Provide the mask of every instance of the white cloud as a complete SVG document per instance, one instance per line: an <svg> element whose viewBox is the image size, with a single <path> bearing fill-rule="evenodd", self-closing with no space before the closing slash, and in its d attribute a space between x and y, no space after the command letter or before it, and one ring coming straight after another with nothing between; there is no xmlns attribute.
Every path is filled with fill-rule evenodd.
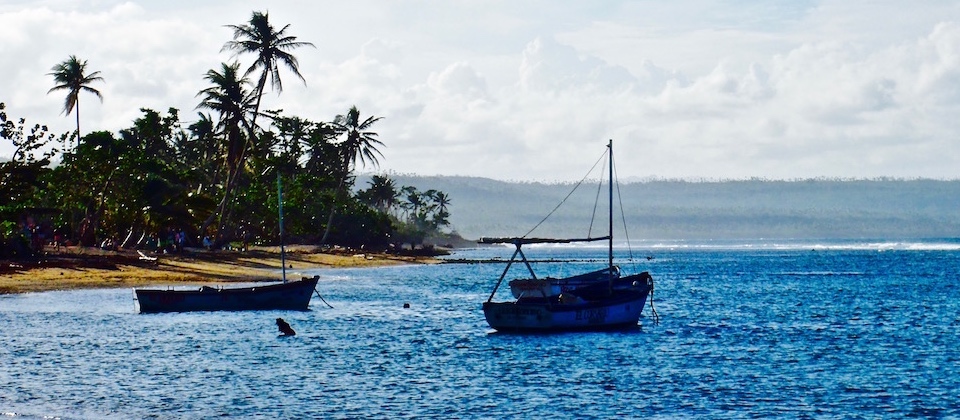
<svg viewBox="0 0 960 420"><path fill-rule="evenodd" d="M508 179L578 179L610 138L615 139L622 177L795 178L826 176L859 177L890 176L955 178L960 151L954 122L960 108L960 5L935 1L913 3L906 14L900 2L806 1L771 7L762 3L737 5L689 0L677 2L551 2L548 8L539 3L354 2L323 5L289 0L269 6L271 21L290 23L290 33L317 46L296 51L307 86L285 71L283 94L268 93L263 106L315 120L329 120L356 104L362 114L384 117L375 127L386 145L382 168L406 173L474 175ZM81 95L83 128L117 130L129 126L145 106L162 112L176 106L185 120L193 119L197 91L204 88L203 73L232 58L219 50L232 34L222 25L242 23L258 5L248 2L52 2L19 2L0 13L0 101L6 102L8 115L50 125L57 133L73 129L73 119L61 115L63 95L45 93L52 85L49 69L72 53L89 61L91 68L102 71L104 103ZM0 143L0 156L10 154L10 147Z"/></svg>

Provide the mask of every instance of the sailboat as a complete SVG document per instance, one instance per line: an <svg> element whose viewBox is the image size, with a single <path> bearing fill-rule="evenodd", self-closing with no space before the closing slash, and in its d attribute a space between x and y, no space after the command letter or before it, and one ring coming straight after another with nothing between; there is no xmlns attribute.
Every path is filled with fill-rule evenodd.
<svg viewBox="0 0 960 420"><path fill-rule="evenodd" d="M276 310L307 310L313 293L319 280L319 276L307 277L288 282L286 276L285 250L283 240L283 207L281 178L278 173L279 221L280 219L282 282L242 287L219 287L203 286L199 288L183 289L134 289L141 313L204 311Z"/></svg>
<svg viewBox="0 0 960 420"><path fill-rule="evenodd" d="M486 320L491 327L499 331L536 332L582 330L597 330L630 327L635 327L638 323L648 297L652 293L654 285L652 276L647 272L623 276L613 261L613 146L611 139L607 151L609 160L608 217L608 232L607 236L570 239L533 238L522 237L500 238L484 238L479 242L490 244L497 243L514 245L515 250L489 297L482 306ZM522 248L526 244L561 244L595 241L608 241L607 268L559 279L538 279ZM498 302L492 301L513 263L522 263L529 271L531 278L511 281L518 288L512 287L515 300Z"/></svg>

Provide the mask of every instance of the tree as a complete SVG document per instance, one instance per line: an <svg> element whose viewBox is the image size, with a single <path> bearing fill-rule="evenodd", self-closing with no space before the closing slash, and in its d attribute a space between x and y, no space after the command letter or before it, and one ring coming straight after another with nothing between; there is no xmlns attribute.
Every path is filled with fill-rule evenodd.
<svg viewBox="0 0 960 420"><path fill-rule="evenodd" d="M389 213L396 204L400 194L394 180L385 175L373 175L369 183L369 192L371 205L379 211L385 213Z"/></svg>
<svg viewBox="0 0 960 420"><path fill-rule="evenodd" d="M197 96L202 96L201 102L196 108L209 109L217 112L220 117L215 129L224 137L225 161L228 167L228 178L234 176L246 156L245 149L249 147L249 139L244 137L244 131L249 131L252 124L252 116L248 120L248 115L255 115L253 94L247 88L249 80L239 74L239 63L229 64L222 62L220 72L212 69L205 74L204 79L211 83L211 86L200 91Z"/></svg>
<svg viewBox="0 0 960 420"><path fill-rule="evenodd" d="M448 210L448 207L451 203L450 197L442 191L435 191L432 197L436 206L433 217L433 222L437 229L443 226L447 226L450 224L449 219L450 214Z"/></svg>
<svg viewBox="0 0 960 420"><path fill-rule="evenodd" d="M272 86L278 93L282 92L282 84L279 69L281 63L306 83L299 71L299 63L295 56L287 51L304 46L313 46L312 43L296 41L296 37L286 34L289 24L277 31L269 21L268 14L254 11L247 24L237 25L226 25L234 31L233 40L226 42L220 51L233 51L234 56L246 53L256 54L257 58L245 72L244 78L258 69L262 69L257 85L252 117L247 129L249 142L256 143L257 139L256 126L256 119L260 112L260 105L267 79L269 78ZM228 177L225 190L224 201L220 209L221 228L226 201L237 180L236 176ZM237 160L242 163L245 159L248 148L241 149Z"/></svg>
<svg viewBox="0 0 960 420"><path fill-rule="evenodd" d="M99 91L89 86L92 82L103 81L99 71L95 71L86 75L88 61L79 59L72 54L68 59L52 68L52 72L47 74L54 77L56 85L48 91L48 94L55 91L62 90L68 90L64 105L64 113L68 115L76 108L76 115L77 132L76 137L78 141L81 137L80 132L79 99L79 94L82 90L93 94L103 101L103 96Z"/></svg>
<svg viewBox="0 0 960 420"><path fill-rule="evenodd" d="M222 62L220 72L212 69L206 73L205 79L213 85L197 93L203 98L198 107L219 112L220 118L216 128L225 140L224 147L224 158L227 169L227 174L222 198L217 212L210 215L201 227L200 232L205 232L212 222L214 217L220 218L216 235L221 236L225 219L224 214L240 172L246 159L252 138L244 136L244 132L253 133L253 117L248 120L247 116L256 113L253 107L254 95L245 87L250 84L247 79L239 74L239 63L228 64Z"/></svg>
<svg viewBox="0 0 960 420"><path fill-rule="evenodd" d="M244 77L261 68L261 73L256 90L256 102L253 120L254 125L260 109L260 105L267 79L270 79L271 87L279 93L283 91L279 68L280 63L284 65L306 84L305 80L299 71L299 64L297 58L288 51L305 46L314 47L313 43L296 41L296 36L289 36L286 32L290 25L286 25L278 31L270 24L267 13L253 12L248 24L239 25L226 25L234 31L233 40L226 42L220 51L233 51L234 56L246 53L256 54L257 58L246 71Z"/></svg>
<svg viewBox="0 0 960 420"><path fill-rule="evenodd" d="M376 148L384 144L377 139L378 134L369 130L381 117L369 117L361 122L359 112L356 106L352 106L345 115L338 115L333 123L345 138L340 145L340 180L334 196L336 200L340 195L344 184L358 161L365 166L368 161L375 167L379 165L378 156L382 157L382 153ZM335 212L336 205L331 207L324 235L321 240L322 245L328 237Z"/></svg>

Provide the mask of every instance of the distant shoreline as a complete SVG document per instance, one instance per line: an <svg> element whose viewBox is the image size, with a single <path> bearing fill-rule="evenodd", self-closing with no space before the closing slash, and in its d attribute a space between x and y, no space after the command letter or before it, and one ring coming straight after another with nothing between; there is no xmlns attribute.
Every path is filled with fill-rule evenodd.
<svg viewBox="0 0 960 420"><path fill-rule="evenodd" d="M696 182L676 180L619 183L616 219L623 218L629 228L628 235L624 235L620 222L615 220L614 233L617 238L680 240L695 238L726 240L758 238L956 238L960 234L960 180L904 179L881 178L852 180L815 178L804 180L767 180L759 179L713 182ZM464 237L513 236L537 227L533 235L544 237L580 237L588 232L590 219L582 216L594 214L597 188L582 188L571 195L571 184L518 183L475 177L390 175L396 183L443 191L451 197L450 216L451 227ZM543 218L561 201L565 207L542 225ZM367 179L359 177L356 185L365 185Z"/></svg>
<svg viewBox="0 0 960 420"><path fill-rule="evenodd" d="M42 257L30 260L0 260L0 295L78 289L214 284L261 281L277 281L281 279L281 258L279 247L254 247L247 251L210 251L199 249L188 249L181 253L142 256L133 250L109 251L88 247L71 247L49 252ZM287 278L297 278L301 271L328 268L371 267L404 264L432 264L440 261L430 256L410 256L339 249L332 250L311 246L294 245L286 249Z"/></svg>

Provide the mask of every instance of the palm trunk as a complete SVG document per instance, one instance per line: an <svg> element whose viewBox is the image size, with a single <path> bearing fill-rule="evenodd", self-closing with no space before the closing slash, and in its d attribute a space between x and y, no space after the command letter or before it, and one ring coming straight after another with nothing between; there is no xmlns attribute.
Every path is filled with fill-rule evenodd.
<svg viewBox="0 0 960 420"><path fill-rule="evenodd" d="M225 214L227 205L232 194L236 179L238 178L239 166L228 170L227 182L226 182L222 199L218 206L218 211L210 215L201 227L201 232L205 232L213 222L214 218L216 217L218 223L215 238L215 245L219 247L223 241L223 228L226 222Z"/></svg>
<svg viewBox="0 0 960 420"><path fill-rule="evenodd" d="M218 222L215 243L218 246L222 244L223 238L222 231L224 226L228 219L225 215L226 207L235 186L236 181L239 177L239 173L242 169L247 156L247 152L252 145L255 138L256 119L258 114L266 78L265 72L261 77L258 86L258 94L254 112L248 131L247 143L241 151L236 163L232 169L228 169L228 174L223 197L218 207L218 211L207 218L201 227L201 232L205 232L213 222L214 218L218 218Z"/></svg>
<svg viewBox="0 0 960 420"><path fill-rule="evenodd" d="M88 205L86 215L81 223L80 236L81 243L86 246L95 246L97 241L96 234L101 217L105 209L104 194L106 190L112 181L112 177L116 174L118 168L114 168L108 176L98 193L95 194L95 197L99 196L99 200L96 204L96 209L92 209L94 204L92 202Z"/></svg>
<svg viewBox="0 0 960 420"><path fill-rule="evenodd" d="M79 100L78 98L75 104L75 113L77 129L76 147L74 151L76 152L78 147L79 147L80 135L80 123L79 110L80 106L79 104Z"/></svg>

